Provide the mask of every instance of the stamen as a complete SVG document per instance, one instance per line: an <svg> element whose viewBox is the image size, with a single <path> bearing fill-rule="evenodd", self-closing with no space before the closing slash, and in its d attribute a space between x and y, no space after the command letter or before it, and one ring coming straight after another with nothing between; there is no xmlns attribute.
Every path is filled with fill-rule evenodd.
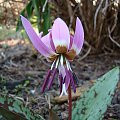
<svg viewBox="0 0 120 120"><path fill-rule="evenodd" d="M66 67L65 72L66 70L66 75L65 80L66 90L67 90L70 84L70 76Z"/></svg>
<svg viewBox="0 0 120 120"><path fill-rule="evenodd" d="M69 63L65 57L67 69L69 70Z"/></svg>
<svg viewBox="0 0 120 120"><path fill-rule="evenodd" d="M59 63L59 56L58 59L57 59L55 68L57 68Z"/></svg>
<svg viewBox="0 0 120 120"><path fill-rule="evenodd" d="M72 71L70 64L70 61L69 63L67 59L67 63L70 70Z"/></svg>
<svg viewBox="0 0 120 120"><path fill-rule="evenodd" d="M69 76L68 74L69 78L70 76L70 81L72 82L70 82L72 86L74 93L76 92L76 87L73 79L72 70L70 66L70 64L66 58L65 57L67 69L66 71L66 75L68 71Z"/></svg>
<svg viewBox="0 0 120 120"><path fill-rule="evenodd" d="M63 66L63 56L62 54L60 60L61 66Z"/></svg>
<svg viewBox="0 0 120 120"><path fill-rule="evenodd" d="M69 75L71 80L71 83L74 93L76 93L76 88L73 78L73 76L70 70L68 70Z"/></svg>
<svg viewBox="0 0 120 120"><path fill-rule="evenodd" d="M42 86L41 91L43 93L47 84L52 71L50 69L47 73L47 75Z"/></svg>
<svg viewBox="0 0 120 120"><path fill-rule="evenodd" d="M53 71L53 73L49 81L48 86L48 88L49 90L53 82L55 75L57 71L57 69L56 67Z"/></svg>
<svg viewBox="0 0 120 120"><path fill-rule="evenodd" d="M80 84L79 83L78 79L75 73L73 71L72 73L74 81L75 79L76 84Z"/></svg>
<svg viewBox="0 0 120 120"><path fill-rule="evenodd" d="M59 97L62 97L64 95L62 94L68 95L66 90L65 83L62 85L62 91Z"/></svg>
<svg viewBox="0 0 120 120"><path fill-rule="evenodd" d="M57 69L59 62L59 57L56 62L56 64L51 77L48 84L48 88L49 90L52 84L56 73L58 69ZM54 61L53 63L53 67L52 65L51 68L52 70L54 66Z"/></svg>
<svg viewBox="0 0 120 120"><path fill-rule="evenodd" d="M51 66L51 71L53 69L54 65L56 60L55 59Z"/></svg>

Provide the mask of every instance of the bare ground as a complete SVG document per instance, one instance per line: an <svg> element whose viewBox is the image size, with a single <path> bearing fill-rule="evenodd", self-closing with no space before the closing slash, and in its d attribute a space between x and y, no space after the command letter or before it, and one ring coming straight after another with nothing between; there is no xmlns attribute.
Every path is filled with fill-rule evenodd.
<svg viewBox="0 0 120 120"><path fill-rule="evenodd" d="M40 93L40 89L47 71L50 67L50 63L49 63L31 47L31 45L26 43L22 40L16 40L11 39L4 41L0 41L0 88L2 92L7 93L13 94L17 96L19 96L24 99L25 103L31 108L41 114L44 118L48 119L48 105L46 101L45 96L46 93L51 93L52 96L57 96L59 93L55 90L59 91L58 85L57 84L57 80L54 80L53 86L52 87L50 91L45 92L45 94L42 94ZM72 64L72 68L78 77L79 81L79 85L86 84L90 85L89 84L90 80L94 80L112 68L116 66L120 66L120 54L107 53L106 54L92 55L87 56L85 59L81 60L80 59L82 55L75 59L73 63ZM108 109L105 115L104 120L120 120L120 86L119 84L111 104L108 108ZM67 107L68 107L67 103L60 104L52 103L51 105L54 111L64 120L66 120L67 116ZM34 89L35 93L33 94L32 95Z"/></svg>

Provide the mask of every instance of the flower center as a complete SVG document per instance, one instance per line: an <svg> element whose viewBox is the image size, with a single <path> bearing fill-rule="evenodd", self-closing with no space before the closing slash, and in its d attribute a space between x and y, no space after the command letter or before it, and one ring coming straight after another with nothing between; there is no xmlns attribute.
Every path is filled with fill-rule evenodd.
<svg viewBox="0 0 120 120"><path fill-rule="evenodd" d="M67 48L64 46L57 46L56 48L56 52L59 54L63 54L67 52Z"/></svg>
<svg viewBox="0 0 120 120"><path fill-rule="evenodd" d="M49 90L52 84L56 74L58 73L59 74L59 78L60 92L60 98L63 94L67 95L67 90L69 86L73 86L72 87L75 93L76 91L76 87L75 83L76 83L75 81L77 78L73 72L70 66L70 64L66 57L65 58L64 54L58 54L57 58L54 60L52 65L49 71L48 72L44 82L41 90L42 90L43 93L46 87L47 86Z"/></svg>
<svg viewBox="0 0 120 120"><path fill-rule="evenodd" d="M54 55L48 58L49 60L53 62L54 61L62 55L68 60L70 60L70 61L74 59L76 55L76 51L72 49L73 50L67 51L67 48L64 46L57 46L56 51L57 55Z"/></svg>

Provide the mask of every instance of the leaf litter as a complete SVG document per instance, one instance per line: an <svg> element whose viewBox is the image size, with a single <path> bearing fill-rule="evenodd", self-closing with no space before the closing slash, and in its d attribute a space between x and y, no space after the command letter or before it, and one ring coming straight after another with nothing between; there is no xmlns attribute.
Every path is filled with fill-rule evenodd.
<svg viewBox="0 0 120 120"><path fill-rule="evenodd" d="M59 88L57 82L57 78L56 78L50 91L46 90L45 95L41 93L41 88L46 72L46 71L50 66L44 58L37 52L34 49L31 45L27 43L23 40L15 39L17 40L11 39L9 39L4 41L0 41L0 91L3 93L8 93L23 98L26 105L27 106L43 116L46 120L48 119L49 113L48 104L45 98L46 94L50 94L52 99L57 96L59 96ZM115 54L105 53L107 54L91 55L87 56L86 58L80 61L80 59L79 61L80 56L74 60L72 67L78 78L79 82L78 87L84 86L88 86L89 87L93 84L95 79L99 77L115 66L120 66L120 55L116 54ZM104 120L112 120L110 119L120 120L120 83L119 83L113 99L111 104L108 108L107 112L105 113ZM54 111L62 120L66 120L67 116L67 110L68 106L66 101L59 104L51 101L51 106ZM75 101L73 101L74 105Z"/></svg>

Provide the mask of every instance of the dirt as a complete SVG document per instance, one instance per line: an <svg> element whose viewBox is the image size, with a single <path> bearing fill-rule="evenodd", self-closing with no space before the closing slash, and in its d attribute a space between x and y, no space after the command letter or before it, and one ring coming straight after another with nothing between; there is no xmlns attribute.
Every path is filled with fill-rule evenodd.
<svg viewBox="0 0 120 120"><path fill-rule="evenodd" d="M30 108L39 113L46 119L48 119L48 104L45 98L46 93L47 94L51 94L53 96L59 95L58 91L59 91L57 80L55 80L51 89L43 94L40 92L41 86L43 82L47 71L50 67L51 63L48 63L44 57L43 57L37 52L34 49L29 43L27 43L23 40L18 40L10 39L5 41L0 41L0 88L2 92L6 93L13 94L22 98L24 98L25 102ZM94 80L102 75L112 68L116 66L120 66L120 55L118 54L104 53L105 54L93 55L89 55L82 60L79 59L82 57L82 54L71 63L73 71L75 72L78 77L79 81L79 85L86 84L88 84L90 80ZM120 86L119 84L111 104L108 108L107 112L105 114L104 120L120 120ZM67 110L68 104L64 103L60 105L51 103L51 105L54 111L60 116L61 120L66 120L67 116ZM35 89L35 94L34 92Z"/></svg>

